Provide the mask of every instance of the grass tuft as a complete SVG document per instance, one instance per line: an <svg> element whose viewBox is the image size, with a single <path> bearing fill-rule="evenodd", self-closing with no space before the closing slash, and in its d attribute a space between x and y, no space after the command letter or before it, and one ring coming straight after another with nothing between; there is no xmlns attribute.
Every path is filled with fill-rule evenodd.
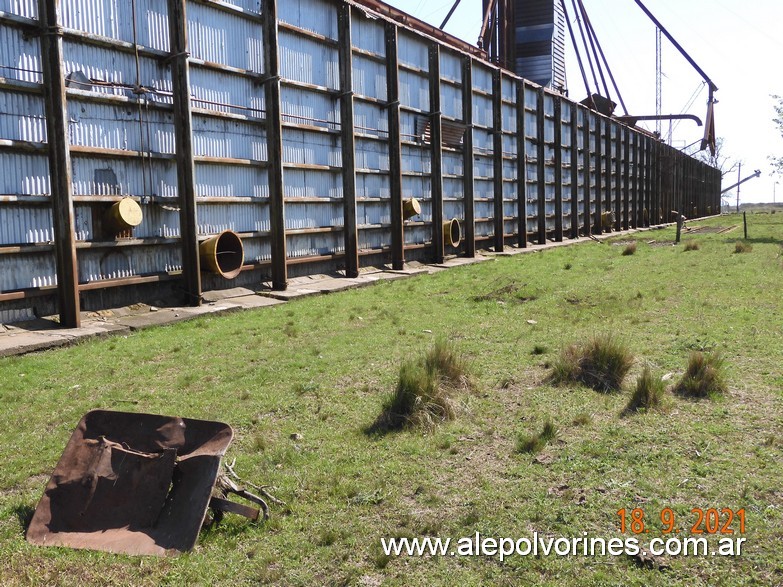
<svg viewBox="0 0 783 587"><path fill-rule="evenodd" d="M706 353L694 350L690 355L686 372L674 388L675 392L686 397L697 398L712 397L726 392L728 388L725 378L725 363L723 357L717 352Z"/></svg>
<svg viewBox="0 0 783 587"><path fill-rule="evenodd" d="M551 441L557 438L558 431L554 424L549 419L545 423L541 432L533 435L520 435L517 440L517 444L516 451L522 453L530 453L534 454L539 452Z"/></svg>
<svg viewBox="0 0 783 587"><path fill-rule="evenodd" d="M636 253L637 249L637 244L638 243L634 242L626 245L622 253L623 256L628 256L633 255Z"/></svg>
<svg viewBox="0 0 783 587"><path fill-rule="evenodd" d="M531 352L532 355L537 355L535 356L547 354L546 353L548 352L548 348L544 345L540 344L535 344Z"/></svg>
<svg viewBox="0 0 783 587"><path fill-rule="evenodd" d="M563 350L553 366L550 376L550 381L555 384L572 383L581 383L597 391L610 392L619 390L625 377L633 364L633 356L624 343L611 334L607 334L591 338L585 345L570 345Z"/></svg>
<svg viewBox="0 0 783 587"><path fill-rule="evenodd" d="M407 360L401 365L395 390L384 403L382 411L371 430L392 430L406 428L415 428L430 430L442 422L453 420L457 414L458 403L453 396L456 391L471 387L471 382L464 359L449 342L439 338L425 355L415 360Z"/></svg>
<svg viewBox="0 0 783 587"><path fill-rule="evenodd" d="M650 367L646 364L642 373L637 380L633 393L624 411L626 413L638 412L640 409L649 410L660 407L665 391L665 384L660 377L654 375Z"/></svg>
<svg viewBox="0 0 783 587"><path fill-rule="evenodd" d="M697 241L691 240L687 240L684 245L684 251L696 251L700 249L700 245Z"/></svg>
<svg viewBox="0 0 783 587"><path fill-rule="evenodd" d="M753 248L751 244L740 241L735 242L735 248L734 252L738 254L752 252Z"/></svg>

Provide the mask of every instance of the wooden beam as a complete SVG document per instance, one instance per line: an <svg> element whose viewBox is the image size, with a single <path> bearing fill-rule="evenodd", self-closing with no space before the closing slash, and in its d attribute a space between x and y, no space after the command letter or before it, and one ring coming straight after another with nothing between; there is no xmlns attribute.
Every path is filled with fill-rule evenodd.
<svg viewBox="0 0 783 587"><path fill-rule="evenodd" d="M51 190L57 284L58 308L61 326L76 328L80 326L80 304L78 288L78 274L75 244L74 216L68 132L68 119L63 68L63 43L59 15L61 4L59 0L39 0L38 9L41 32L40 39L47 134L49 167Z"/></svg>
<svg viewBox="0 0 783 587"><path fill-rule="evenodd" d="M462 62L462 117L466 127L463 143L463 194L465 222L465 254L469 257L475 257L476 248L475 241L475 209L474 162L473 119L472 110L473 102L472 79L472 65L473 61L470 56L464 56Z"/></svg>
<svg viewBox="0 0 783 587"><path fill-rule="evenodd" d="M563 198L562 181L563 170L562 157L562 99L559 97L554 97L554 161L555 183L554 187L555 197L555 239L558 243L563 241L563 207L562 202Z"/></svg>
<svg viewBox="0 0 783 587"><path fill-rule="evenodd" d="M442 124L440 78L440 51L438 43L434 43L429 46L429 71L430 109L431 113L430 120L431 130L430 134L431 148L431 190L433 259L435 263L442 263L444 259L445 248L443 228L443 167L442 144Z"/></svg>
<svg viewBox="0 0 783 587"><path fill-rule="evenodd" d="M183 269L182 274L186 300L189 305L196 306L201 304L201 281L197 227L195 183L195 166L193 152L193 135L188 54L186 0L168 0L170 39L171 37L172 80L178 190L180 206L179 219Z"/></svg>
<svg viewBox="0 0 783 587"><path fill-rule="evenodd" d="M503 162L502 109L502 72L499 68L492 71L493 134L493 185L494 207L493 215L494 223L494 248L496 252L503 252L505 245L505 240L503 188Z"/></svg>
<svg viewBox="0 0 783 587"><path fill-rule="evenodd" d="M338 6L338 36L339 76L341 96L340 101L341 124L342 173L345 251L345 265L346 277L354 278L359 275L358 237L357 224L354 120L352 50L351 5L343 3Z"/></svg>
<svg viewBox="0 0 783 587"><path fill-rule="evenodd" d="M262 23L265 79L266 132L268 159L269 208L271 235L272 285L274 290L285 290L288 284L287 273L287 259L285 225L284 180L282 157L282 122L279 57L277 0L265 0Z"/></svg>
<svg viewBox="0 0 783 587"><path fill-rule="evenodd" d="M400 105L399 96L399 83L397 26L390 22L386 22L385 29L386 68L388 106L387 110L389 134L388 140L389 158L389 168L391 219L392 266L394 270L402 270L405 262L404 245L404 233L402 209L402 170Z"/></svg>
<svg viewBox="0 0 783 587"><path fill-rule="evenodd" d="M545 173L546 169L545 164L546 147L545 134L545 98L544 87L538 88L536 117L537 123L537 222L537 240L538 244L546 244L546 188Z"/></svg>
<svg viewBox="0 0 783 587"><path fill-rule="evenodd" d="M571 219L571 224L570 237L575 240L579 235L579 222L578 199L579 194L578 185L578 156L579 152L578 145L578 109L575 103L570 103L571 115L571 138L570 156L571 178L571 207L570 211Z"/></svg>

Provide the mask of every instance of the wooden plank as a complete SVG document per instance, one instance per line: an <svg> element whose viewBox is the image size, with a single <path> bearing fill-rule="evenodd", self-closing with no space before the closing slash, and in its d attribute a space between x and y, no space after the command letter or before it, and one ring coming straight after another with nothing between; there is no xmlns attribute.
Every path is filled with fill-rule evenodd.
<svg viewBox="0 0 783 587"><path fill-rule="evenodd" d="M442 263L444 259L445 248L443 226L443 168L442 145L442 124L440 78L440 51L438 43L434 43L429 46L429 71L430 117L431 167L432 227L433 253L433 262Z"/></svg>
<svg viewBox="0 0 783 587"><path fill-rule="evenodd" d="M473 61L471 57L464 56L462 62L462 117L466 127L463 143L463 182L465 225L465 254L469 257L475 257L476 248L475 237L475 206L474 165L473 152L474 148L472 107L473 103L472 78L472 69Z"/></svg>
<svg viewBox="0 0 783 587"><path fill-rule="evenodd" d="M60 0L39 0L38 7L41 30L40 40L44 86L44 96L48 144L49 173L51 180L52 217L54 230L58 307L61 326L75 328L80 326L80 303L78 287L78 274L75 244L73 197L71 177L71 164L68 142L68 118L63 67L63 41L59 18Z"/></svg>
<svg viewBox="0 0 783 587"><path fill-rule="evenodd" d="M284 180L282 158L282 126L280 81L277 0L265 0L262 23L263 35L264 67L266 76L264 85L267 122L266 126L268 161L269 207L271 233L272 287L276 290L285 290L288 284L287 273L287 259L285 225Z"/></svg>
<svg viewBox="0 0 783 587"><path fill-rule="evenodd" d="M571 177L571 229L570 236L574 239L578 238L579 234L579 221L578 198L579 193L578 186L578 157L579 153L578 142L578 108L576 104L571 104L571 142L570 155Z"/></svg>
<svg viewBox="0 0 783 587"><path fill-rule="evenodd" d="M168 0L169 20L169 27L171 42L171 65L177 170L178 191L180 207L179 215L182 257L182 278L187 304L193 306L201 305L201 280L197 229L193 135L188 55L187 28L187 20L185 0Z"/></svg>
<svg viewBox="0 0 783 587"><path fill-rule="evenodd" d="M555 195L555 239L558 243L563 241L563 208L562 201L563 197L562 188L562 176L563 172L562 157L562 99L559 97L554 97L554 161L555 183L554 187Z"/></svg>
<svg viewBox="0 0 783 587"><path fill-rule="evenodd" d="M402 176L400 116L398 43L397 26L388 21L385 26L386 68L387 85L389 144L389 167L392 234L391 242L392 266L395 271L403 269L405 260L404 247L404 232L402 208Z"/></svg>
<svg viewBox="0 0 783 587"><path fill-rule="evenodd" d="M503 181L503 166L502 151L503 147L502 134L502 73L500 69L495 69L492 73L493 134L493 187L494 207L493 211L494 227L494 250L501 253L504 249L505 243L504 235L505 231L504 222Z"/></svg>
<svg viewBox="0 0 783 587"><path fill-rule="evenodd" d="M545 95L543 87L538 88L536 117L537 125L537 227L537 240L538 244L546 244L546 194L545 171Z"/></svg>
<svg viewBox="0 0 783 587"><path fill-rule="evenodd" d="M352 53L351 6L344 3L338 6L338 50L339 66L341 127L342 172L345 252L345 267L346 277L354 278L359 275L358 235L357 226L355 152Z"/></svg>
<svg viewBox="0 0 783 587"><path fill-rule="evenodd" d="M525 83L520 78L517 82L517 102L516 107L517 129L517 204L518 226L518 246L525 249L528 243L527 238L527 171L526 140Z"/></svg>

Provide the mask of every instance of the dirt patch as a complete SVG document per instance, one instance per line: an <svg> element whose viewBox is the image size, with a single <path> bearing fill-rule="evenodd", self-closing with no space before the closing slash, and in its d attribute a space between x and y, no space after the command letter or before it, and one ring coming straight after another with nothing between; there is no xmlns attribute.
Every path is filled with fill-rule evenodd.
<svg viewBox="0 0 783 587"><path fill-rule="evenodd" d="M523 291L527 284L512 281L511 283L497 288L485 294L474 296L472 301L481 302L491 301L500 302L506 302L523 303L536 300L537 296L527 293Z"/></svg>
<svg viewBox="0 0 783 587"><path fill-rule="evenodd" d="M619 241L615 241L611 242L612 247L613 246L626 246L637 243L637 241L635 240L623 240Z"/></svg>

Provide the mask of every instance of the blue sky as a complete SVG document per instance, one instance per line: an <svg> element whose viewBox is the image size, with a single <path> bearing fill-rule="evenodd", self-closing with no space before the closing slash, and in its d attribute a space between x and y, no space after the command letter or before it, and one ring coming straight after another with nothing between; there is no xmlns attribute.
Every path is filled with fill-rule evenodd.
<svg viewBox="0 0 783 587"><path fill-rule="evenodd" d="M774 127L772 94L783 94L783 3L779 0L646 0L645 4L717 85L716 126L717 135L724 138L726 155L743 161L743 177L760 168L763 175L742 185L740 197L743 202L772 201L774 181L778 181L777 201L783 201L783 177L772 176L767 157L772 154L783 155L783 139ZM583 0L630 113L655 114L655 28L633 0ZM707 89L698 73L682 58L675 48L664 39L663 56L663 113L692 113L703 120L706 112ZM445 31L475 44L481 25L481 0L463 0ZM390 0L390 4L438 27L454 0ZM703 131L693 123L684 121L674 127L672 145L682 147L696 141ZM586 94L575 58L570 54L567 73L571 97L581 100ZM724 179L725 187L736 182L736 174ZM664 133L668 132L668 123L664 123Z"/></svg>

